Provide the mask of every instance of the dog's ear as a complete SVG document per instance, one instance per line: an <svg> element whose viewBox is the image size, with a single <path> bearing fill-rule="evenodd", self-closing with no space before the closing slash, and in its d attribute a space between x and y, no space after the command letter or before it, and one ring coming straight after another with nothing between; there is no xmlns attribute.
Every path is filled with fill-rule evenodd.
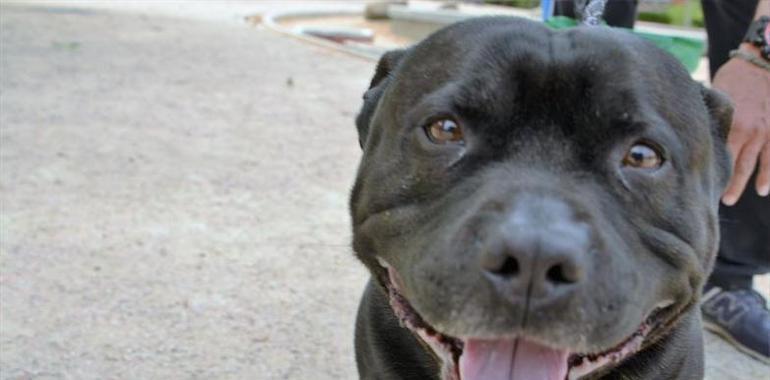
<svg viewBox="0 0 770 380"><path fill-rule="evenodd" d="M363 147L368 135L370 122L382 95L390 82L390 74L394 71L406 52L403 48L399 50L393 50L386 53L379 60L368 90L364 93L363 98L364 102L356 119L356 126L358 131L359 143L363 149Z"/></svg>
<svg viewBox="0 0 770 380"><path fill-rule="evenodd" d="M709 111L711 118L712 128L723 143L726 141L732 123L734 107L732 102L726 94L718 90L707 88L702 85L701 91L704 101Z"/></svg>
<svg viewBox="0 0 770 380"><path fill-rule="evenodd" d="M730 131L733 118L733 103L726 94L715 89L711 89L701 86L701 92L709 113L712 135L715 136L715 147L716 167L719 174L718 176L722 189L726 186L731 174L730 156L727 149L727 137Z"/></svg>

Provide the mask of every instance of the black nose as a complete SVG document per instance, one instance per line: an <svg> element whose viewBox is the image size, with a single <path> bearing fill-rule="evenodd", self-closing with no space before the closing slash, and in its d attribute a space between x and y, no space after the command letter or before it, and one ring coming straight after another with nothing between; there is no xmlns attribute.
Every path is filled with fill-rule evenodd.
<svg viewBox="0 0 770 380"><path fill-rule="evenodd" d="M486 277L494 283L498 290L508 296L526 296L538 298L554 297L569 291L585 279L587 274L590 245L590 229L587 223L576 219L572 210L566 203L557 199L540 196L524 196L517 201L501 223L488 226L480 255L480 265Z"/></svg>

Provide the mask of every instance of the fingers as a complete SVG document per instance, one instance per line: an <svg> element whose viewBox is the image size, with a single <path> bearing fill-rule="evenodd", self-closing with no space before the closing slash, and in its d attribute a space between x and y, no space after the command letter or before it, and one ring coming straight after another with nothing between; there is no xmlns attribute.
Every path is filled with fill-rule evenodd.
<svg viewBox="0 0 770 380"><path fill-rule="evenodd" d="M740 153L751 137L750 133L744 127L744 123L737 116L733 121L727 140L727 148L733 160L733 168L738 164Z"/></svg>
<svg viewBox="0 0 770 380"><path fill-rule="evenodd" d="M726 190L722 197L722 201L725 205L730 206L734 205L739 199L745 188L756 166L759 153L763 146L764 141L757 139L749 142L741 151L734 164L734 171Z"/></svg>
<svg viewBox="0 0 770 380"><path fill-rule="evenodd" d="M770 192L770 141L765 143L765 144L760 154L760 166L758 175L756 181L756 189L757 193L761 196L767 196Z"/></svg>

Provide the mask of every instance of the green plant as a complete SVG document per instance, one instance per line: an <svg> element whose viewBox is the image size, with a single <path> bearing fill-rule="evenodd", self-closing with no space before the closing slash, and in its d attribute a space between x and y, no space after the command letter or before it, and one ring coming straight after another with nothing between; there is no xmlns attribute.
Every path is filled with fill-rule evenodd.
<svg viewBox="0 0 770 380"><path fill-rule="evenodd" d="M520 8L535 8L540 6L540 0L485 0L485 3L499 5L515 7Z"/></svg>
<svg viewBox="0 0 770 380"><path fill-rule="evenodd" d="M674 4L667 6L663 12L640 12L638 15L638 20L643 21L654 22L682 26L686 25L688 8L690 12L690 16L691 26L700 27L704 27L704 18L702 9L699 3L694 3L689 8L687 4Z"/></svg>

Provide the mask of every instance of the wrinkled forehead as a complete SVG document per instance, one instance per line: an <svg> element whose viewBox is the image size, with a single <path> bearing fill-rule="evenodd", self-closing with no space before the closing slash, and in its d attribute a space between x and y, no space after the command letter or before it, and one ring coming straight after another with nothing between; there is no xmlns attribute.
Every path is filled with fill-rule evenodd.
<svg viewBox="0 0 770 380"><path fill-rule="evenodd" d="M570 111L570 117L577 117L576 111L603 114L614 117L632 117L634 113L650 115L648 80L641 71L633 49L615 38L582 30L555 32L539 25L522 24L491 25L471 34L464 33L461 27L438 35L415 48L413 53L403 62L392 88L398 104L407 109L421 104L429 107L459 109L471 114L497 115L501 117L515 113L518 119L529 121L533 118L568 116L558 110Z"/></svg>
<svg viewBox="0 0 770 380"><path fill-rule="evenodd" d="M672 118L676 125L681 114L663 99L675 94L686 94L686 101L697 100L699 95L687 73L675 59L624 31L615 31L608 28L576 28L557 32L535 22L494 19L479 25L472 22L451 27L420 43L402 63L391 90L400 106L407 108L424 103L442 102L455 108L460 107L470 112L504 115L515 110L518 118L564 116L558 110L569 110L572 118L587 114L617 118Z"/></svg>

